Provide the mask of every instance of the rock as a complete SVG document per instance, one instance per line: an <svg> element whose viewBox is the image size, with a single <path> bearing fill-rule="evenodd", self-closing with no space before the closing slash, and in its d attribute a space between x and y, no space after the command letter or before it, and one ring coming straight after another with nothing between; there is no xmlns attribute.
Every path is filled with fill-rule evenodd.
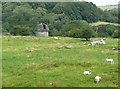
<svg viewBox="0 0 120 89"><path fill-rule="evenodd" d="M58 37L54 37L55 41L56 40L60 39Z"/></svg>
<svg viewBox="0 0 120 89"><path fill-rule="evenodd" d="M65 47L68 49L71 49L75 47L71 45L70 45Z"/></svg>

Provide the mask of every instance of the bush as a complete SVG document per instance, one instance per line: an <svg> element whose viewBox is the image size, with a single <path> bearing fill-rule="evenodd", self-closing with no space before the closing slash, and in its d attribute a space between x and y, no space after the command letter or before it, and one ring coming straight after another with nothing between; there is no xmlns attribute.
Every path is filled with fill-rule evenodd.
<svg viewBox="0 0 120 89"><path fill-rule="evenodd" d="M117 27L113 25L108 25L110 24L106 25L100 25L95 28L97 29L95 29L98 35L98 37L112 37L113 34L116 29L117 31Z"/></svg>
<svg viewBox="0 0 120 89"><path fill-rule="evenodd" d="M118 27L114 32L112 36L114 38L120 38L120 30L119 32L120 26L118 26Z"/></svg>
<svg viewBox="0 0 120 89"><path fill-rule="evenodd" d="M13 25L13 28L10 32L11 34L17 36L15 35L20 35L24 36L32 34L29 32L31 32L30 27L26 26L15 25L14 27Z"/></svg>

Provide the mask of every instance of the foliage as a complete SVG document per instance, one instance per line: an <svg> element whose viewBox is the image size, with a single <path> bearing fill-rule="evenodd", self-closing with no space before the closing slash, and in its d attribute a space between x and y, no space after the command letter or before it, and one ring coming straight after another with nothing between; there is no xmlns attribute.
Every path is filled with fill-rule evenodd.
<svg viewBox="0 0 120 89"><path fill-rule="evenodd" d="M80 29L82 29L80 37L83 38L85 38L87 41L90 40L90 39L93 35L93 31L91 26L89 25L85 25Z"/></svg>
<svg viewBox="0 0 120 89"><path fill-rule="evenodd" d="M91 27L86 21L80 20L75 20L63 26L63 28L61 30L62 35L65 36L73 37L77 38L81 37L82 38L86 38L84 39L89 40L92 36L93 31Z"/></svg>
<svg viewBox="0 0 120 89"><path fill-rule="evenodd" d="M111 10L105 10L103 14L103 19L102 17L103 21L108 22L118 23L118 10L117 9L113 9Z"/></svg>
<svg viewBox="0 0 120 89"><path fill-rule="evenodd" d="M30 28L29 33L32 33L30 34L35 35L36 27L37 23L44 23L48 25L50 29L50 36L55 36L55 35L59 36L62 35L62 32L59 30L63 28L63 26L75 20L84 20L90 23L91 22L103 21L112 22L118 22L117 19L118 21L117 12L119 11L113 10L107 11L103 11L100 9L94 4L90 2L74 2L76 3L71 2L65 3L67 2L42 2L38 3L34 2L3 2L2 5L2 28L3 26L2 32L9 32L14 29L14 25L26 26ZM73 28L76 30L69 32L71 33L67 36L72 35L74 36L72 37L78 37L73 34L79 35L76 33L78 30L77 28ZM71 32L75 32L72 34Z"/></svg>
<svg viewBox="0 0 120 89"><path fill-rule="evenodd" d="M30 35L30 27L26 26L15 25L11 31L11 34L14 35L19 35L23 36Z"/></svg>
<svg viewBox="0 0 120 89"><path fill-rule="evenodd" d="M118 27L117 27L116 31L115 29L112 35L113 38L120 38L120 30L119 32L120 27L120 26Z"/></svg>
<svg viewBox="0 0 120 89"><path fill-rule="evenodd" d="M117 27L113 25L108 25L110 24L106 25L102 25L96 26L94 29L96 33L97 31L98 37L111 37L112 36L114 31L117 30Z"/></svg>

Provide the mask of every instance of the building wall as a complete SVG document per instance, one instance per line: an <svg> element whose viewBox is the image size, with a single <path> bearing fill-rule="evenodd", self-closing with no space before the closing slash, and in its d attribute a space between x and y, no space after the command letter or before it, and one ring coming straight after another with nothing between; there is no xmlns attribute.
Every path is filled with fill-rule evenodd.
<svg viewBox="0 0 120 89"><path fill-rule="evenodd" d="M36 32L36 36L43 37L48 37L48 35L49 37L48 32Z"/></svg>

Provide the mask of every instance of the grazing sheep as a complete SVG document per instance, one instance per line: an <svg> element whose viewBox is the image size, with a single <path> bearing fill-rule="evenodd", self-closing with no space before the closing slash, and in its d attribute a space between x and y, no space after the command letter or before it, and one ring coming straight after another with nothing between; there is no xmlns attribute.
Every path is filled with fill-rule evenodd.
<svg viewBox="0 0 120 89"><path fill-rule="evenodd" d="M112 48L112 50L116 50L116 48Z"/></svg>
<svg viewBox="0 0 120 89"><path fill-rule="evenodd" d="M106 44L106 43L102 38L99 42L99 44Z"/></svg>
<svg viewBox="0 0 120 89"><path fill-rule="evenodd" d="M99 83L101 81L101 77L100 76L96 76L94 80L96 82L94 83Z"/></svg>
<svg viewBox="0 0 120 89"><path fill-rule="evenodd" d="M91 43L92 46L96 46L97 45L96 42L91 42Z"/></svg>
<svg viewBox="0 0 120 89"><path fill-rule="evenodd" d="M120 47L117 48L117 47L111 49L114 50L120 50Z"/></svg>
<svg viewBox="0 0 120 89"><path fill-rule="evenodd" d="M107 62L113 63L113 59L106 59Z"/></svg>
<svg viewBox="0 0 120 89"><path fill-rule="evenodd" d="M86 75L90 75L91 73L91 71L84 71L84 73L82 74Z"/></svg>
<svg viewBox="0 0 120 89"><path fill-rule="evenodd" d="M105 44L107 43L102 39L101 40L90 42L92 46L100 45Z"/></svg>

